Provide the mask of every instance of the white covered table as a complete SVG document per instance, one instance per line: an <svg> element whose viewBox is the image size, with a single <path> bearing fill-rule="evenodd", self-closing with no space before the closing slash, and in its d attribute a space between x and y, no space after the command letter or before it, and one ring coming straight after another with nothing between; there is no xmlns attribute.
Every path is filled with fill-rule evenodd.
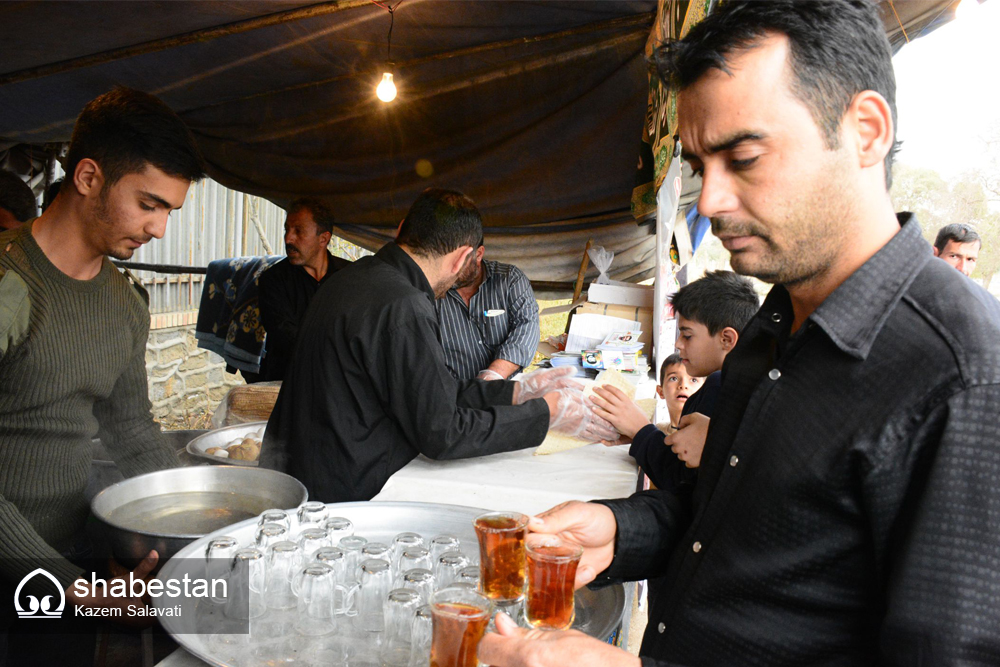
<svg viewBox="0 0 1000 667"><path fill-rule="evenodd" d="M393 475L373 501L414 501L443 503L497 510L518 511L532 516L565 501L625 497L636 490L638 471L635 461L628 454L628 446L610 447L594 444L573 450L542 456L533 456L534 448L471 459L436 461L420 456Z"/></svg>

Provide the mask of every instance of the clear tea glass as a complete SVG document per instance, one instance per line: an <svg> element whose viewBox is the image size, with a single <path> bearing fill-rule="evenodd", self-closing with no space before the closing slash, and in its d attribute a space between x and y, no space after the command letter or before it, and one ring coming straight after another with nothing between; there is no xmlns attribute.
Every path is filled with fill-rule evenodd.
<svg viewBox="0 0 1000 667"><path fill-rule="evenodd" d="M552 630L564 630L570 628L575 617L574 585L577 568L583 551L581 547L553 538L549 538L538 542L529 543L526 547L526 595L524 603L525 620L533 627Z"/></svg>
<svg viewBox="0 0 1000 667"><path fill-rule="evenodd" d="M432 596L431 608L433 625L430 663L430 667L478 667L477 655L478 645L484 634L490 619L492 607L488 599L475 591L463 588L443 588Z"/></svg>
<svg viewBox="0 0 1000 667"><path fill-rule="evenodd" d="M474 520L480 551L481 590L491 601L503 603L516 602L523 598L525 570L525 542L526 528L529 517L520 513L506 512L494 512L481 515Z"/></svg>

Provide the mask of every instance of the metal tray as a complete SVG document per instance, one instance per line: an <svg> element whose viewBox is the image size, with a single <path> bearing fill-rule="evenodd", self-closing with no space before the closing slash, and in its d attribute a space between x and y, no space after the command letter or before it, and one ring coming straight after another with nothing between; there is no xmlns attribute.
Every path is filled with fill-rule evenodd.
<svg viewBox="0 0 1000 667"><path fill-rule="evenodd" d="M255 433L266 426L267 421L257 421L215 429L197 437L188 442L186 449L190 455L217 464L225 465L248 466L254 467L258 466L258 461L245 461L219 457L204 453L208 449L214 447L224 447L235 439L243 437L251 433Z"/></svg>
<svg viewBox="0 0 1000 667"><path fill-rule="evenodd" d="M328 505L331 515L348 517L355 524L355 533L377 541L389 542L399 532L412 530L429 539L437 534L453 534L461 540L463 552L478 561L478 548L473 524L474 518L487 510L452 505L404 502L353 502ZM617 584L595 591L585 588L576 591L576 618L573 628L605 641L615 632L624 614L625 596L623 585ZM182 647L202 660L218 667L227 667L232 664L231 657L223 654L208 634L183 634L181 623L177 618L166 616L160 619L163 626ZM230 535L244 542L252 542L257 520L246 520L197 540L181 550L165 564L159 576L162 580L184 572L179 559L202 557L209 540L222 535ZM152 599L154 607L161 608L175 605L176 601L160 597Z"/></svg>

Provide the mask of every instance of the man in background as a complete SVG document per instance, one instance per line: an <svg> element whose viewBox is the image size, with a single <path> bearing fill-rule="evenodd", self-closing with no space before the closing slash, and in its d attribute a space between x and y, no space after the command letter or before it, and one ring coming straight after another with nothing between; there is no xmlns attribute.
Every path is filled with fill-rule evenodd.
<svg viewBox="0 0 1000 667"><path fill-rule="evenodd" d="M16 174L6 171L0 171L0 232L14 228L33 218L37 215L37 207L35 197L27 183Z"/></svg>
<svg viewBox="0 0 1000 667"><path fill-rule="evenodd" d="M283 380L288 367L299 327L310 303L320 286L336 271L350 264L348 260L333 256L328 249L334 225L334 216L328 207L317 199L303 198L292 202L287 209L284 239L287 257L263 272L258 279L258 299L262 324L267 335L265 344L266 354L262 364L261 380Z"/></svg>
<svg viewBox="0 0 1000 667"><path fill-rule="evenodd" d="M506 379L532 362L540 339L539 310L529 280L521 270L512 265L484 259L484 246L481 239L470 264L451 290L436 303L446 363L454 376L460 380L475 378L490 380Z"/></svg>
<svg viewBox="0 0 1000 667"><path fill-rule="evenodd" d="M942 259L965 275L970 276L974 269L982 246L982 239L972 226L964 223L952 223L940 229L936 238L933 249L934 255Z"/></svg>

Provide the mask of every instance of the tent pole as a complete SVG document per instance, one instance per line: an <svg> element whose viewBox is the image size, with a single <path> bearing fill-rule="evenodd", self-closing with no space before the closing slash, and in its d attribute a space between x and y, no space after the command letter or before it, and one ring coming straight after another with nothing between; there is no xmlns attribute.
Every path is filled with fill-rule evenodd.
<svg viewBox="0 0 1000 667"><path fill-rule="evenodd" d="M196 42L205 42L221 37L299 20L332 14L343 10L372 5L370 0L334 0L236 22L215 26L156 40L20 70L0 75L0 85L4 85L29 80L151 53Z"/></svg>

